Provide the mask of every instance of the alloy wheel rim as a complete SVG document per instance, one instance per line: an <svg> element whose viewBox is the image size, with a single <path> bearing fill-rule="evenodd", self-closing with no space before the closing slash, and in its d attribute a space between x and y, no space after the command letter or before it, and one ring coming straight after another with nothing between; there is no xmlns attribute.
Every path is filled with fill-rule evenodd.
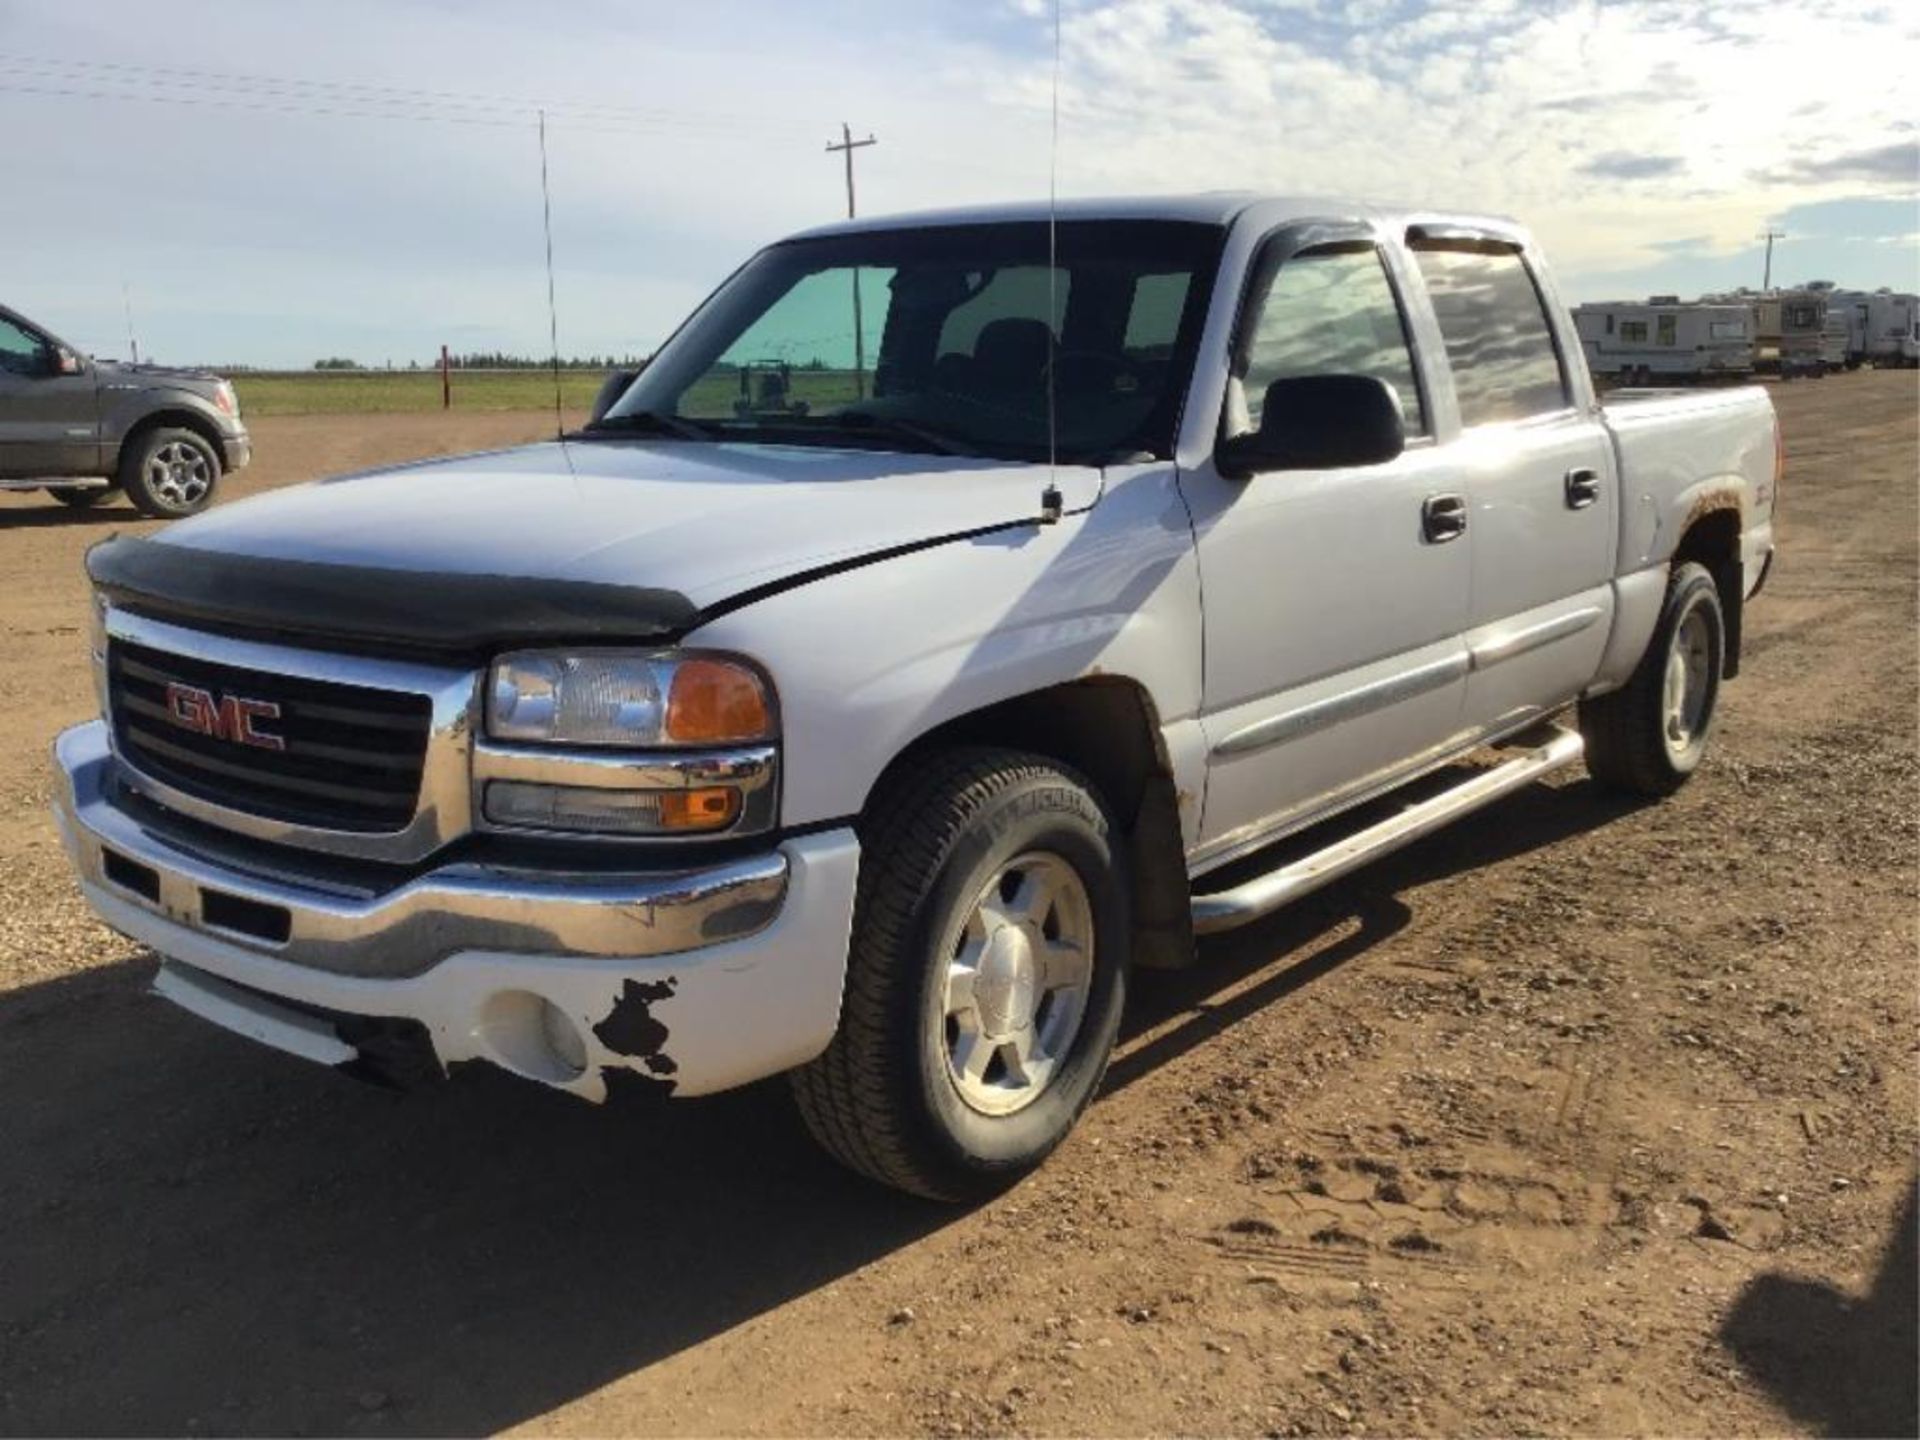
<svg viewBox="0 0 1920 1440"><path fill-rule="evenodd" d="M1084 1021L1093 973L1094 939L1091 899L1077 871L1061 857L1045 852L1028 852L1002 865L975 897L946 953L941 1022L948 1076L962 1102L982 1114L1001 1116L1020 1111L1038 1099L1054 1080Z"/></svg>
<svg viewBox="0 0 1920 1440"><path fill-rule="evenodd" d="M211 466L206 456L196 448L183 442L175 441L160 447L148 461L147 475L151 492L171 507L182 507L194 504L206 495L212 483Z"/></svg>
<svg viewBox="0 0 1920 1440"><path fill-rule="evenodd" d="M1663 687L1663 738L1670 754L1681 757L1697 744L1705 728L1711 683L1712 653L1710 626L1704 613L1697 607L1687 613L1676 628L1669 651Z"/></svg>

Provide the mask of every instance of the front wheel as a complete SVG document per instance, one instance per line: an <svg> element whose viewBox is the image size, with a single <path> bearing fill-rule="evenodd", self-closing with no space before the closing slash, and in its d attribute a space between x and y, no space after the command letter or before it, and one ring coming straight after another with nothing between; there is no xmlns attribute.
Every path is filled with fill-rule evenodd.
<svg viewBox="0 0 1920 1440"><path fill-rule="evenodd" d="M1678 789L1700 765L1715 722L1725 651L1725 623L1717 586L1705 566L1690 562L1675 566L1669 578L1662 614L1648 648L1625 687L1579 704L1579 720L1589 771L1596 780L1610 788L1650 796L1664 796Z"/></svg>
<svg viewBox="0 0 1920 1440"><path fill-rule="evenodd" d="M160 519L180 518L198 512L210 502L221 473L221 461L213 446L197 432L182 428L161 427L134 439L122 454L118 482L143 514Z"/></svg>
<svg viewBox="0 0 1920 1440"><path fill-rule="evenodd" d="M826 1052L791 1077L799 1108L811 1133L838 1160L871 1179L932 1198L962 1202L985 1197L1035 1168L1062 1141L1093 1096L1112 1052L1124 1000L1129 926L1128 892L1113 824L1087 780L1051 760L1001 749L968 748L938 753L877 796L861 824L862 862L840 1028Z"/></svg>

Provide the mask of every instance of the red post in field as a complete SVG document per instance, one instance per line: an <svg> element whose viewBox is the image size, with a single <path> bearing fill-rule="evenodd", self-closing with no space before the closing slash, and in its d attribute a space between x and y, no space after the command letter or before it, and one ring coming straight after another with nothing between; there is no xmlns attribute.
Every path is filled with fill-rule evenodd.
<svg viewBox="0 0 1920 1440"><path fill-rule="evenodd" d="M448 346L443 343L441 350L440 364L443 398L443 410L450 409L451 402L450 379L450 360Z"/></svg>

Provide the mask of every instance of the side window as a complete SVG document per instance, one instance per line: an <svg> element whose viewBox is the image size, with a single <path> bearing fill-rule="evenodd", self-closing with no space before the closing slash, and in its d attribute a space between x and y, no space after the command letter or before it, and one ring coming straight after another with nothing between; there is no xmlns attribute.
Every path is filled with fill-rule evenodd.
<svg viewBox="0 0 1920 1440"><path fill-rule="evenodd" d="M0 371L25 376L34 376L42 373L44 366L44 348L39 337L0 317Z"/></svg>
<svg viewBox="0 0 1920 1440"><path fill-rule="evenodd" d="M1451 367L1463 426L1515 420L1563 409L1569 402L1568 389L1540 296L1519 252L1506 247L1443 248L1416 246L1416 258L1430 294Z"/></svg>
<svg viewBox="0 0 1920 1440"><path fill-rule="evenodd" d="M1665 346L1675 345L1677 341L1677 316L1670 314L1661 314L1656 317L1656 343Z"/></svg>
<svg viewBox="0 0 1920 1440"><path fill-rule="evenodd" d="M1064 269L1051 272L1045 265L1008 266L991 273L973 296L952 309L941 326L935 357L953 354L975 356L978 339L987 327L1001 321L1046 323L1057 339L1068 300L1071 277Z"/></svg>
<svg viewBox="0 0 1920 1440"><path fill-rule="evenodd" d="M1276 271L1265 296L1258 299L1249 339L1249 365L1241 383L1248 426L1258 428L1267 385L1281 378L1310 375L1355 374L1374 376L1391 386L1400 397L1408 435L1425 434L1426 420L1400 308L1378 252L1371 249L1309 252L1290 258Z"/></svg>
<svg viewBox="0 0 1920 1440"><path fill-rule="evenodd" d="M1631 343L1644 343L1647 339L1647 327L1645 321L1623 321L1620 330L1622 340Z"/></svg>
<svg viewBox="0 0 1920 1440"><path fill-rule="evenodd" d="M1160 274L1142 274L1135 281L1122 347L1129 357L1137 359L1164 359L1170 355L1177 337L1191 282L1191 273L1183 271Z"/></svg>

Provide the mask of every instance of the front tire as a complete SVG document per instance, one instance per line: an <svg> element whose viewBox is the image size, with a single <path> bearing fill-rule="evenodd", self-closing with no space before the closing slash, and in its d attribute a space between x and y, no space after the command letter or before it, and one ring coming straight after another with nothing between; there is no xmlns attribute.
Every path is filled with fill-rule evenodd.
<svg viewBox="0 0 1920 1440"><path fill-rule="evenodd" d="M184 428L160 427L134 439L123 452L119 470L119 483L142 513L152 518L171 519L195 514L211 501L221 475L221 460L215 448L200 434Z"/></svg>
<svg viewBox="0 0 1920 1440"><path fill-rule="evenodd" d="M1725 622L1717 586L1705 566L1690 562L1676 566L1670 574L1661 617L1649 646L1625 687L1579 704L1579 727L1585 742L1588 769L1596 781L1611 789L1655 797L1672 794L1700 765L1714 725L1726 646Z"/></svg>
<svg viewBox="0 0 1920 1440"><path fill-rule="evenodd" d="M862 861L840 1027L827 1052L791 1076L800 1112L817 1141L848 1168L893 1187L942 1201L971 1201L994 1193L1037 1167L1067 1135L1100 1084L1118 1032L1128 966L1129 894L1113 823L1087 780L1049 759L1002 749L966 748L936 754L876 796L860 826Z"/></svg>

